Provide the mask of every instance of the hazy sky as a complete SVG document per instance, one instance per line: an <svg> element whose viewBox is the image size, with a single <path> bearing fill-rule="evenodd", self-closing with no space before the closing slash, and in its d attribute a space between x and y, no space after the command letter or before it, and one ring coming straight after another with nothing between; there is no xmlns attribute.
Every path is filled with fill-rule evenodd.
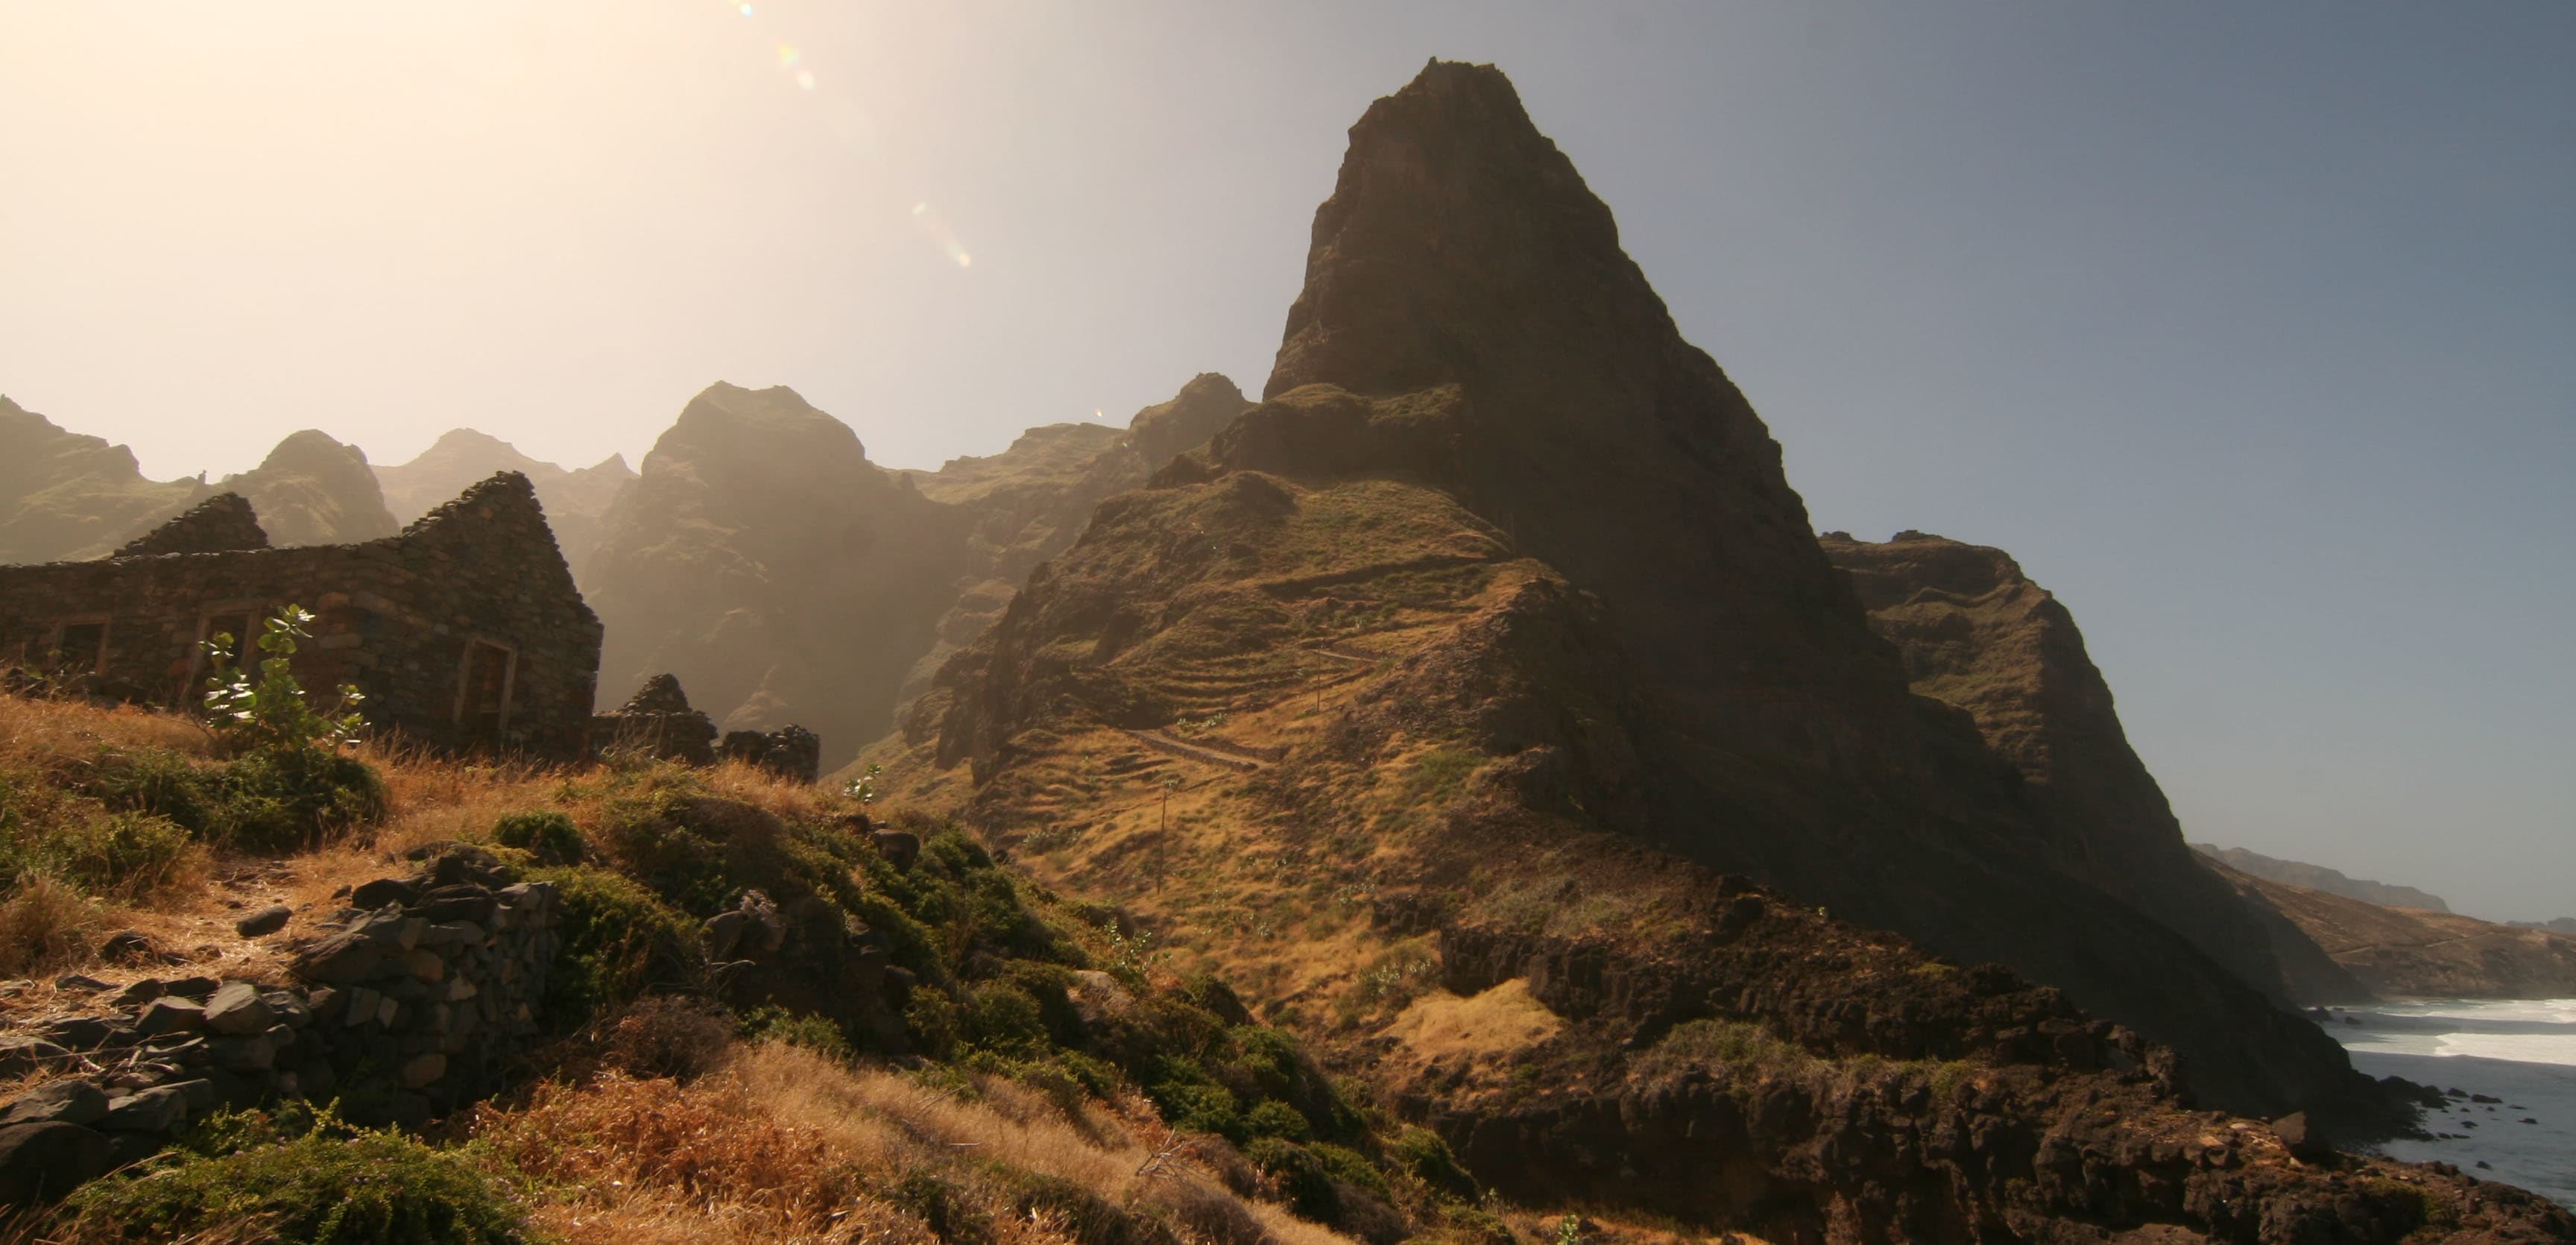
<svg viewBox="0 0 2576 1245"><path fill-rule="evenodd" d="M1025 424L1130 413L1207 368L1259 389L1351 120L1434 55L1499 62L1601 195L1687 334L1727 366L1769 421L1819 525L1878 539L1907 526L2004 547L2071 605L2190 834L2428 888L2491 918L2576 914L2576 103L2576 5L2290 3L1597 5L828 3L823 0L368 0L84 4L0 0L0 391L72 428L132 443L156 475L244 468L289 430L318 426L392 462L467 424L568 464L639 453L705 383L787 384L856 427L878 461L912 467L1001 448Z"/></svg>

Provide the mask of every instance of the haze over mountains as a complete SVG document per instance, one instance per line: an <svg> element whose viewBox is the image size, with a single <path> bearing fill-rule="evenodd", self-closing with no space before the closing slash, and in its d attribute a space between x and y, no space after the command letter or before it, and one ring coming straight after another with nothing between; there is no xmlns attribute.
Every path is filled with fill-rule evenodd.
<svg viewBox="0 0 2576 1245"><path fill-rule="evenodd" d="M1305 278L1259 400L1206 373L1120 428L1058 423L929 473L877 465L852 429L787 388L711 384L642 459L569 471L462 428L400 466L308 431L223 483L144 481L131 454L6 406L8 548L85 557L222 488L243 494L277 543L370 539L496 469L526 473L606 630L601 700L668 672L726 729L814 728L828 764L882 765L881 799L916 813L952 815L1106 928L1245 985L1262 1020L1313 1035L1342 1069L1515 1195L1778 1226L1785 1239L2111 1239L2112 1230L2321 1239L2354 1222L2393 1240L2375 1185L2327 1177L2305 1127L2400 1128L2409 1096L2362 1076L2296 1005L2403 992L2576 989L2576 943L2313 897L2204 862L2133 749L2071 613L2002 551L1907 531L1884 543L1815 532L1768 428L1718 363L1683 338L1599 200L1493 67L1437 62L1363 115L1313 227ZM2194 1114L2210 1108L2279 1119L2276 1135Z"/></svg>

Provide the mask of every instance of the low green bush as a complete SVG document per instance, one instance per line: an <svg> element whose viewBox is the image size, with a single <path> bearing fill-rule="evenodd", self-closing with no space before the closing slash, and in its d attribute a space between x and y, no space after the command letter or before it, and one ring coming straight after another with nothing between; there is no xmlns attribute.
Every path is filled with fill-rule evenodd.
<svg viewBox="0 0 2576 1245"><path fill-rule="evenodd" d="M300 1134L262 1122L223 1121L219 1153L181 1151L129 1172L92 1183L73 1194L63 1210L74 1240L165 1241L196 1235L335 1245L496 1245L529 1239L522 1212L501 1187L464 1155L431 1147L397 1133L348 1129L326 1120Z"/></svg>
<svg viewBox="0 0 2576 1245"><path fill-rule="evenodd" d="M568 1029L584 1023L601 1010L636 998L659 979L677 977L695 954L697 925L637 882L613 871L579 866L534 870L533 878L554 883L558 894L561 947L547 979L542 1011L549 1026Z"/></svg>
<svg viewBox="0 0 2576 1245"><path fill-rule="evenodd" d="M126 898L147 894L173 881L192 851L193 839L185 828L163 817L128 811L60 823L33 840L10 845L23 866L50 873L93 894Z"/></svg>
<svg viewBox="0 0 2576 1245"><path fill-rule="evenodd" d="M854 1047L839 1025L827 1017L811 1013L799 1013L774 1005L765 1005L751 1009L741 1017L741 1035L748 1040L770 1040L810 1049L833 1058L847 1060L855 1055Z"/></svg>
<svg viewBox="0 0 2576 1245"><path fill-rule="evenodd" d="M200 763L164 749L105 752L75 787L110 807L162 817L210 843L246 851L276 853L311 847L348 829L382 819L389 799L380 774L355 756L310 748L263 748L222 763Z"/></svg>
<svg viewBox="0 0 2576 1245"><path fill-rule="evenodd" d="M585 850L585 843L578 829L568 816L560 812L545 811L513 814L502 817L496 824L493 837L498 844L528 852L533 860L544 865L561 866L581 863Z"/></svg>
<svg viewBox="0 0 2576 1245"><path fill-rule="evenodd" d="M1479 1188L1472 1176L1459 1163L1445 1141L1436 1134L1420 1127L1405 1127L1388 1145L1388 1154L1393 1161L1438 1194L1469 1201L1477 1199Z"/></svg>

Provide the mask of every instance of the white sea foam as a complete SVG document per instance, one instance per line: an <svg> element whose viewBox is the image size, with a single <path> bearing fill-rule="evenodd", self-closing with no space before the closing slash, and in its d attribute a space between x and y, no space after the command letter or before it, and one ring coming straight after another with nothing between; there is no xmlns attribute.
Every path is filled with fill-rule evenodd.
<svg viewBox="0 0 2576 1245"><path fill-rule="evenodd" d="M2379 1005L2346 1013L2326 1026L2350 1051L2356 1067L2373 1076L2395 1075L2440 1089L2501 1099L2492 1104L2459 1097L2426 1114L2425 1127L2444 1136L2435 1140L2391 1142L2381 1148L2388 1156L2409 1161L2444 1161L2576 1207L2576 999L2500 1001L2443 1001Z"/></svg>

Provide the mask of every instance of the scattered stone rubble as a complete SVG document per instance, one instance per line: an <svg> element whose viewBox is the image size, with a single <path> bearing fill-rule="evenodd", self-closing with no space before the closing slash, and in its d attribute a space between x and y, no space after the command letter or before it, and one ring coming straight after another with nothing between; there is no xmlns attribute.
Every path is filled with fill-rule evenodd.
<svg viewBox="0 0 2576 1245"><path fill-rule="evenodd" d="M489 852L467 845L434 845L411 852L419 872L367 882L293 957L289 984L147 977L99 999L102 1012L53 1018L28 1035L0 1042L0 1076L50 1069L64 1073L0 1109L0 1202L19 1204L59 1197L74 1185L162 1149L192 1119L281 1097L339 1098L343 1116L361 1124L417 1124L495 1091L506 1059L539 1032L535 1012L559 944L552 884L519 881ZM62 986L103 985L89 979L65 978Z"/></svg>

